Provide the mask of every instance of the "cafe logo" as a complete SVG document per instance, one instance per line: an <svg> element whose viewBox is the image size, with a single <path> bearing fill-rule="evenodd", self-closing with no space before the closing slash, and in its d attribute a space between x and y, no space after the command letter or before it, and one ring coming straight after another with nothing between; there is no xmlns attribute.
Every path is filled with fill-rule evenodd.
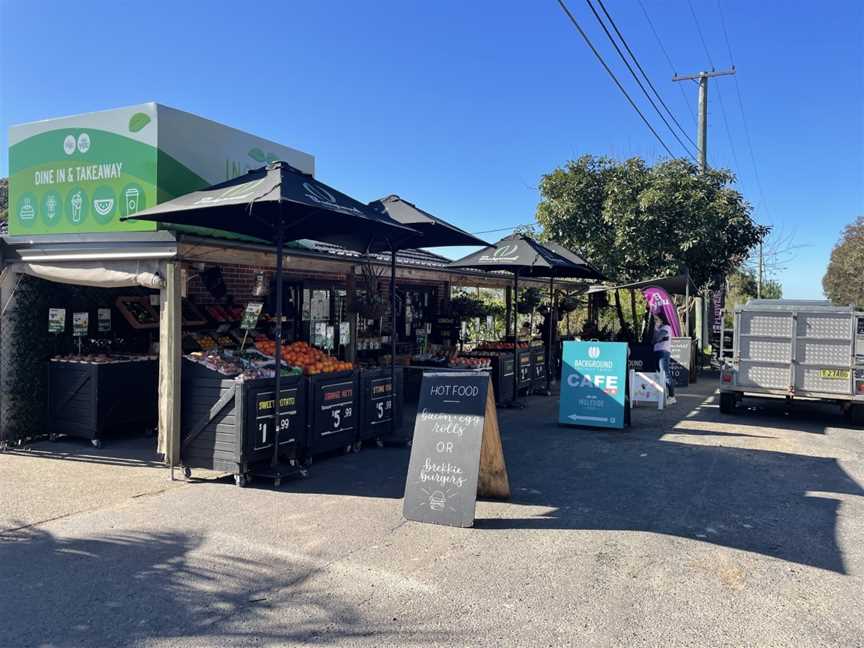
<svg viewBox="0 0 864 648"><path fill-rule="evenodd" d="M591 346L588 350L588 356L592 359L598 359L600 356L600 348L597 346Z"/></svg>
<svg viewBox="0 0 864 648"><path fill-rule="evenodd" d="M76 148L76 139L74 135L69 134L65 137L63 145L64 151L66 155L72 155Z"/></svg>
<svg viewBox="0 0 864 648"><path fill-rule="evenodd" d="M513 262L518 260L518 245L505 245L498 248L490 255L485 255L481 256L480 261L493 262Z"/></svg>

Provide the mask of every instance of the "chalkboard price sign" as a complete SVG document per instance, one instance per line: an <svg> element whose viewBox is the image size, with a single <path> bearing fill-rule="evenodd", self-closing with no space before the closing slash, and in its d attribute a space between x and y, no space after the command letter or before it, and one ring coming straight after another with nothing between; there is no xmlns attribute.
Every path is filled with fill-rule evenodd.
<svg viewBox="0 0 864 648"><path fill-rule="evenodd" d="M426 372L422 380L403 507L403 515L410 520L462 527L473 526L477 494L495 497L509 497L510 491L497 422L497 415L489 376L485 373L463 372Z"/></svg>

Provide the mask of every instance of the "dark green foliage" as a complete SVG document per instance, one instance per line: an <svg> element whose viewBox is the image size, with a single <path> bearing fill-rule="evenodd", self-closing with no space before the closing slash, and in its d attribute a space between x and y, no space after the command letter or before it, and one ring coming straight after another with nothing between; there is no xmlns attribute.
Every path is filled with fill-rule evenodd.
<svg viewBox="0 0 864 648"><path fill-rule="evenodd" d="M843 234L832 252L827 271L823 279L823 288L826 295L832 302L838 305L846 305L853 304L860 308L864 308L864 216L860 216L845 228Z"/></svg>

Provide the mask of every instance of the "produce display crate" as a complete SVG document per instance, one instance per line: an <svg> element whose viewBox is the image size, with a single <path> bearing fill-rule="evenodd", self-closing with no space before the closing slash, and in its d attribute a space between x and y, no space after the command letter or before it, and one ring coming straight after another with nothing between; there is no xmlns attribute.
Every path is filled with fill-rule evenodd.
<svg viewBox="0 0 864 648"><path fill-rule="evenodd" d="M403 427L404 373L402 367L395 367L393 377L395 381L395 396L389 367L385 368L364 369L360 373L360 423L356 440L361 442L375 439L382 440L386 437L392 436Z"/></svg>
<svg viewBox="0 0 864 648"><path fill-rule="evenodd" d="M158 400L157 361L143 360L103 363L92 363L51 360L49 367L49 386L48 431L50 436L65 435L87 439L99 448L102 439L114 433L133 431L144 433L156 428Z"/></svg>
<svg viewBox="0 0 864 648"><path fill-rule="evenodd" d="M473 357L481 357L488 358L491 362L491 369L490 373L492 378L494 394L497 404L503 404L508 403L513 400L514 387L513 382L513 374L514 360L512 352L502 352L494 355L478 355ZM469 353L466 357L472 357Z"/></svg>
<svg viewBox="0 0 864 648"><path fill-rule="evenodd" d="M530 348L531 353L532 375L532 385L534 390L545 390L547 385L546 347L542 346L534 346Z"/></svg>
<svg viewBox="0 0 864 648"><path fill-rule="evenodd" d="M275 378L237 381L199 364L184 359L182 370L181 461L188 476L193 467L232 473L238 485L245 484L252 465L271 461L275 434L274 411ZM298 374L282 377L281 394L279 458L284 461L298 462L305 450L307 421L306 392L306 381Z"/></svg>
<svg viewBox="0 0 864 648"><path fill-rule="evenodd" d="M307 387L307 439L306 448L307 458L320 454L341 449L348 451L353 448L358 434L357 429L360 418L359 409L359 383L358 374L353 371L344 371L310 376L306 377Z"/></svg>

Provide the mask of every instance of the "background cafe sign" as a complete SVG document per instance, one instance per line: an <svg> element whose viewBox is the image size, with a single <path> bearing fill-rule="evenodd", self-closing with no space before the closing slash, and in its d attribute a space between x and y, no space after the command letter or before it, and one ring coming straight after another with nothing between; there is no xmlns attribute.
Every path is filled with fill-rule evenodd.
<svg viewBox="0 0 864 648"><path fill-rule="evenodd" d="M623 428L626 422L627 406L627 367L628 345L624 343L585 341L565 341L564 345L559 414L559 424L582 425L592 427Z"/></svg>
<svg viewBox="0 0 864 648"><path fill-rule="evenodd" d="M495 249L495 251L491 254L485 254L481 256L479 260L483 262L500 263L510 263L518 261L519 257L519 246L516 244L505 244Z"/></svg>

